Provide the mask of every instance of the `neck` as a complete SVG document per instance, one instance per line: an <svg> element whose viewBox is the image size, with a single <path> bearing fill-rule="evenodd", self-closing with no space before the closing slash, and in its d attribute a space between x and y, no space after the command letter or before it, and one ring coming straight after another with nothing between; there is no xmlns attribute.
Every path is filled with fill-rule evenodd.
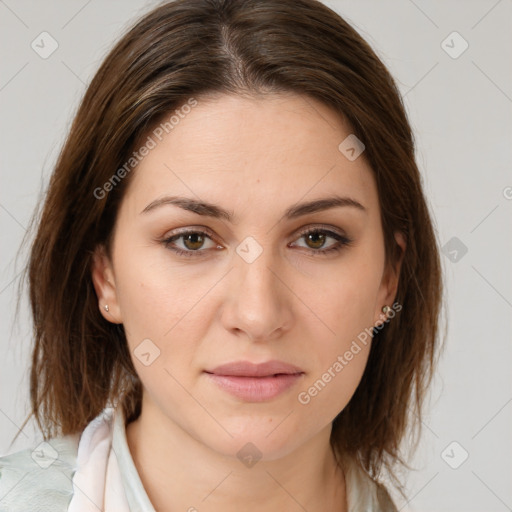
<svg viewBox="0 0 512 512"><path fill-rule="evenodd" d="M326 429L304 444L285 456L271 460L261 459L253 465L246 466L236 457L218 453L191 436L169 418L154 418L151 409L144 411L141 416L127 426L126 431L128 446L144 487L153 506L160 512L179 510L194 512L269 511L324 511L347 512L344 474L336 462L329 443L330 428Z"/></svg>

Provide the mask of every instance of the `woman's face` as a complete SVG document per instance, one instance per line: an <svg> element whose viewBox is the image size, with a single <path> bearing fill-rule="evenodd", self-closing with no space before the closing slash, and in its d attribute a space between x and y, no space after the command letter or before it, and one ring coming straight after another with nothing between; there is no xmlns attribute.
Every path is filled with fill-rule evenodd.
<svg viewBox="0 0 512 512"><path fill-rule="evenodd" d="M264 459L270 460L287 454L316 435L329 435L332 420L346 406L360 382L371 346L370 329L383 318L381 308L394 302L398 274L385 271L384 244L377 191L371 170L352 139L344 140L352 133L335 112L311 98L291 94L252 99L229 96L198 100L193 108L182 110L172 126L149 133L151 146L137 167L122 202L115 227L111 261L98 251L92 275L105 319L124 324L132 359L144 388L143 413L154 414L160 422L172 422L196 440L222 454L234 456L247 442L256 446ZM237 367L212 373L221 365L242 361L257 364L276 360L296 368L262 367L260 375ZM290 375L273 377L283 371Z"/></svg>

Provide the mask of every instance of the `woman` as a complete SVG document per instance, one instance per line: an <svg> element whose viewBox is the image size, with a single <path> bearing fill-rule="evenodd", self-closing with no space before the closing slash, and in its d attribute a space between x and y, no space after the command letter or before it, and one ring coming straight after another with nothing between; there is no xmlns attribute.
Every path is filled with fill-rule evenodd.
<svg viewBox="0 0 512 512"><path fill-rule="evenodd" d="M273 510L391 511L397 508L380 479L404 463L399 446L412 427L408 409L418 418L437 355L441 276L437 243L415 160L412 134L397 88L385 67L365 41L338 15L315 0L179 0L161 5L139 21L111 51L88 88L52 176L30 257L28 276L35 335L31 374L32 412L46 441L37 447L0 459L0 503L4 510L151 510L164 511Z"/></svg>

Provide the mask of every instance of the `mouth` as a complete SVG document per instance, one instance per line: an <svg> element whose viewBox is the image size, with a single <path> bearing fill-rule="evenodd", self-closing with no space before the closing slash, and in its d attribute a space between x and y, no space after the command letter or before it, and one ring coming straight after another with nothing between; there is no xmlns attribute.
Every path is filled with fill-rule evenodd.
<svg viewBox="0 0 512 512"><path fill-rule="evenodd" d="M244 401L253 402L261 402L268 401L282 394L296 384L305 375L304 371L296 366L280 361L269 361L265 363L257 364L244 361L237 361L219 366L211 370L204 370L207 377L224 391Z"/></svg>
<svg viewBox="0 0 512 512"><path fill-rule="evenodd" d="M272 360L266 362L257 364L246 361L235 361L218 366L211 370L205 370L205 372L215 375L243 377L270 377L282 375L291 375L305 373L302 369L294 365L276 360Z"/></svg>

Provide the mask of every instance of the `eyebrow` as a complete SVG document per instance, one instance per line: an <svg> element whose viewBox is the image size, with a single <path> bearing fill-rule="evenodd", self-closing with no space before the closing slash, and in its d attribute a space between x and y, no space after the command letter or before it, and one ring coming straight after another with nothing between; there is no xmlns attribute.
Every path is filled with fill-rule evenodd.
<svg viewBox="0 0 512 512"><path fill-rule="evenodd" d="M140 213L145 214L159 207L166 205L173 205L183 209L197 214L203 216L222 219L233 222L234 216L233 212L214 204L185 197L175 196L166 196L155 200L148 204ZM367 213L367 209L359 202L353 198L334 195L307 202L293 205L286 210L281 220L286 219L291 220L309 214L334 208L343 207L351 207L363 212Z"/></svg>

